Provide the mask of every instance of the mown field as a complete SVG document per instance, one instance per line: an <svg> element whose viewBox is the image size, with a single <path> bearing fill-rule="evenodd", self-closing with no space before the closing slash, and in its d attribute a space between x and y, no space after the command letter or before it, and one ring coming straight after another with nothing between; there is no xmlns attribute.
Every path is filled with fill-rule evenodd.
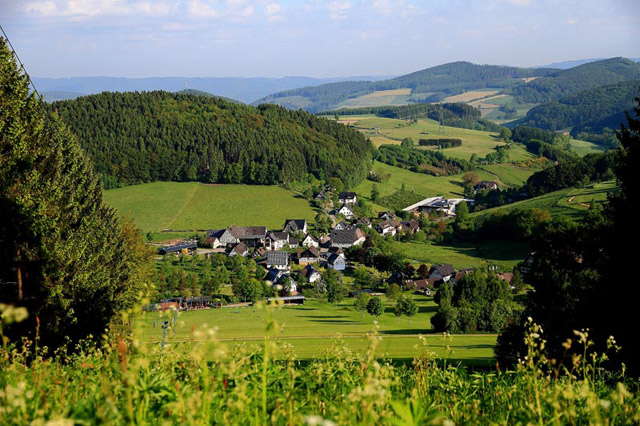
<svg viewBox="0 0 640 426"><path fill-rule="evenodd" d="M339 339L351 350L363 354L371 343L366 335L376 329L381 341L377 348L377 354L388 358L409 360L419 355L418 345L422 346L424 341L419 337L423 335L429 347L437 356L476 365L489 363L492 359L496 336L484 334L447 337L433 332L429 320L438 308L431 297L413 295L421 310L411 321L403 316L399 322L392 312L393 302L385 299L386 312L378 318L377 328L372 316L365 313L363 317L353 306L354 298L347 298L336 307L326 302L311 299L301 306L270 307L268 312L256 307L244 307L200 310L183 312L178 319L175 334L171 334L169 340L175 344L192 340L191 332L204 324L217 328L217 338L231 346L238 344L259 345L264 341L267 314L280 325L274 338L281 342L291 345L298 359L310 359L318 357ZM152 323L169 314L149 313L142 320L142 340L149 343L161 341L162 329Z"/></svg>
<svg viewBox="0 0 640 426"><path fill-rule="evenodd" d="M130 215L136 224L145 232L156 232L167 229L184 230L223 228L233 225L242 226L263 225L271 229L281 229L285 220L291 218L312 220L316 214L307 201L288 190L277 186L225 185L208 185L192 182L187 183L169 182L156 182L104 191L104 200L122 215Z"/></svg>
<svg viewBox="0 0 640 426"><path fill-rule="evenodd" d="M508 241L497 241L487 240L477 243L470 243L458 242L446 245L439 245L428 242L394 242L394 247L409 261L415 265L424 263L428 265L439 264L451 264L457 269L485 267L491 265L497 265L501 271L509 271L526 257L529 252L527 243Z"/></svg>
<svg viewBox="0 0 640 426"><path fill-rule="evenodd" d="M547 210L553 216L565 215L577 220L581 219L589 209L589 204L593 201L597 203L601 203L607 200L607 194L616 190L618 185L613 181L589 185L587 188L569 188L557 191L530 199L470 214L473 216L491 214L497 212L504 212L519 208L522 209L537 208Z"/></svg>

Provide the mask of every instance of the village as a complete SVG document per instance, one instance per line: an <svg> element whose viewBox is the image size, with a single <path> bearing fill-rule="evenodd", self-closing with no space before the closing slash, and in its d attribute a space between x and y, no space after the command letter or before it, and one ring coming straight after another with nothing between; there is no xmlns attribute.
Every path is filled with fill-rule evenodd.
<svg viewBox="0 0 640 426"><path fill-rule="evenodd" d="M434 217L441 221L455 218L457 206L463 202L472 205L473 199L447 199L443 197L430 197L403 209L404 220L392 211L379 212L376 217L357 217L354 211L358 201L357 195L353 192L340 192L337 198L339 207L334 208L331 190L327 189L316 194L315 199L324 206L331 220L330 230L325 234L314 231L306 219L286 219L281 230L270 230L265 226L230 226L225 229L208 230L204 238L183 241L158 248L158 255L201 255L205 257L223 254L229 257L240 257L251 258L266 271L263 280L286 304L303 304L305 299L303 288L311 286L322 289L326 287L323 276L325 271L330 270L343 274L352 272L362 264L356 260L348 258L347 253L371 244L371 235L375 234L387 240L415 234L420 231L420 217ZM450 264L435 264L428 268L424 264L417 270L407 265L410 272L403 270L388 271L388 275L384 280L386 286L395 284L402 290L412 290L430 297L443 282L454 284L465 275L472 272L472 268L457 270ZM195 298L176 298L163 300L163 306L170 307L172 302L185 309L195 307L208 307L210 298L206 296ZM359 288L347 293L353 298L362 291L374 295L374 290L369 288ZM512 272L499 273L501 280L511 281Z"/></svg>

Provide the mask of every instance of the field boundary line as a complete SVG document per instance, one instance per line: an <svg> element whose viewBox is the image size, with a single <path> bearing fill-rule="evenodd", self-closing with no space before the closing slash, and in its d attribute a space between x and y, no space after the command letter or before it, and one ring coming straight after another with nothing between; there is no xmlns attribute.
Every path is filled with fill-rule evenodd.
<svg viewBox="0 0 640 426"><path fill-rule="evenodd" d="M181 216L198 190L200 185L196 184L197 185L193 185L193 189L189 192L185 198L184 203L183 201L182 206L176 213L162 228L165 229L170 229L171 224L177 220L177 218Z"/></svg>

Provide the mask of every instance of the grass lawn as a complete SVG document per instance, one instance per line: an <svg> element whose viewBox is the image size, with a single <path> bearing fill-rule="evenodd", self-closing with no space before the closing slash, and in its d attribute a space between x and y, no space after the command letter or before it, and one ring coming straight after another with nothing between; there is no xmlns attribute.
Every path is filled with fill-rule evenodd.
<svg viewBox="0 0 640 426"><path fill-rule="evenodd" d="M156 182L104 191L104 196L106 203L116 208L121 215L131 215L136 225L146 232L157 232L165 229L182 230L190 230L218 228L225 228L231 225L244 226L263 225L271 229L281 229L285 220L291 218L312 220L316 214L307 201L288 190L277 186L225 185L208 185L192 182L187 183L169 182Z"/></svg>
<svg viewBox="0 0 640 426"><path fill-rule="evenodd" d="M449 245L437 245L430 242L394 242L395 248L402 253L404 257L416 264L451 264L457 269L480 267L490 265L499 265L503 270L508 271L525 258L528 253L528 245L522 242L502 241L484 241L480 243L457 243Z"/></svg>
<svg viewBox="0 0 640 426"><path fill-rule="evenodd" d="M444 126L444 135L439 134L439 127L436 121L429 119L420 119L415 123L409 123L403 120L378 117L368 115L366 116L349 116L350 120L358 120L354 126L363 130L367 136L387 137L392 143L399 144L400 140L407 137L411 137L417 145L419 139L432 138L457 138L463 141L462 146L446 149L445 153L449 156L468 160L474 152L481 157L494 151L494 146L504 144L496 138L498 133L494 133ZM379 146L384 140L376 139L374 143ZM370 134L372 128L376 134Z"/></svg>
<svg viewBox="0 0 640 426"><path fill-rule="evenodd" d="M503 184L510 186L522 186L533 173L538 170L518 166L510 163L501 163L503 164L498 164L479 166L480 169L498 177ZM488 180L494 180L493 178Z"/></svg>
<svg viewBox="0 0 640 426"><path fill-rule="evenodd" d="M600 202L604 202L607 198L607 194L617 189L616 183L612 181L590 185L586 188L567 188L527 200L474 213L471 216L490 214L494 212L505 211L509 211L518 208L522 209L537 208L547 210L553 216L564 215L577 220L581 219L588 210L588 205L591 201Z"/></svg>
<svg viewBox="0 0 640 426"><path fill-rule="evenodd" d="M366 336L375 329L374 318L366 313L363 317L353 306L354 299L348 297L337 307L324 301L310 300L302 306L269 307L269 313L279 326L275 338L284 343L290 344L299 359L310 359L320 356L340 337L351 351L365 352L371 342ZM432 298L414 294L414 298L418 303L421 311L410 321L404 316L399 323L391 311L393 303L385 300L386 311L378 320L378 331L381 341L377 348L377 354L399 359L411 359L421 353L415 345L422 345L420 334L426 336L427 348L440 356L477 363L488 363L492 358L496 335L462 335L445 338L440 334L433 333L429 319L437 310ZM181 314L174 335L170 336L170 341L181 342L190 341L191 330L204 324L218 328L217 338L230 344L261 344L265 335L267 311L263 308L252 307L189 311ZM158 342L162 336L162 329L151 324L160 318L160 313L148 313L142 320L142 337L144 342ZM454 352L448 353L444 346L450 346Z"/></svg>
<svg viewBox="0 0 640 426"><path fill-rule="evenodd" d="M575 139L571 139L570 143L573 151L580 156L584 156L588 154L595 153L602 153L604 150L598 145L588 141L579 140Z"/></svg>

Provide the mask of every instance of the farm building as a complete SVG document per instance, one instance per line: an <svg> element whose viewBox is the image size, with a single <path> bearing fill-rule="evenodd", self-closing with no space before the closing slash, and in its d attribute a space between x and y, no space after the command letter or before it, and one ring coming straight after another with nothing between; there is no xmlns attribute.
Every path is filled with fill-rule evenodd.
<svg viewBox="0 0 640 426"><path fill-rule="evenodd" d="M355 192L341 192L339 195L339 202L343 204L348 204L352 205L357 203L357 197Z"/></svg>
<svg viewBox="0 0 640 426"><path fill-rule="evenodd" d="M289 269L289 254L285 251L268 251L266 258L266 264L267 268L285 269Z"/></svg>
<svg viewBox="0 0 640 426"><path fill-rule="evenodd" d="M283 228L283 231L289 233L299 233L306 234L308 230L307 221L304 219L287 219Z"/></svg>
<svg viewBox="0 0 640 426"><path fill-rule="evenodd" d="M197 243L194 241L186 241L173 245L159 248L158 253L163 255L166 254L194 254L197 250Z"/></svg>
<svg viewBox="0 0 640 426"><path fill-rule="evenodd" d="M343 230L338 230L334 229L331 233L331 247L349 248L350 247L362 244L365 240L365 232L358 228L353 229Z"/></svg>

